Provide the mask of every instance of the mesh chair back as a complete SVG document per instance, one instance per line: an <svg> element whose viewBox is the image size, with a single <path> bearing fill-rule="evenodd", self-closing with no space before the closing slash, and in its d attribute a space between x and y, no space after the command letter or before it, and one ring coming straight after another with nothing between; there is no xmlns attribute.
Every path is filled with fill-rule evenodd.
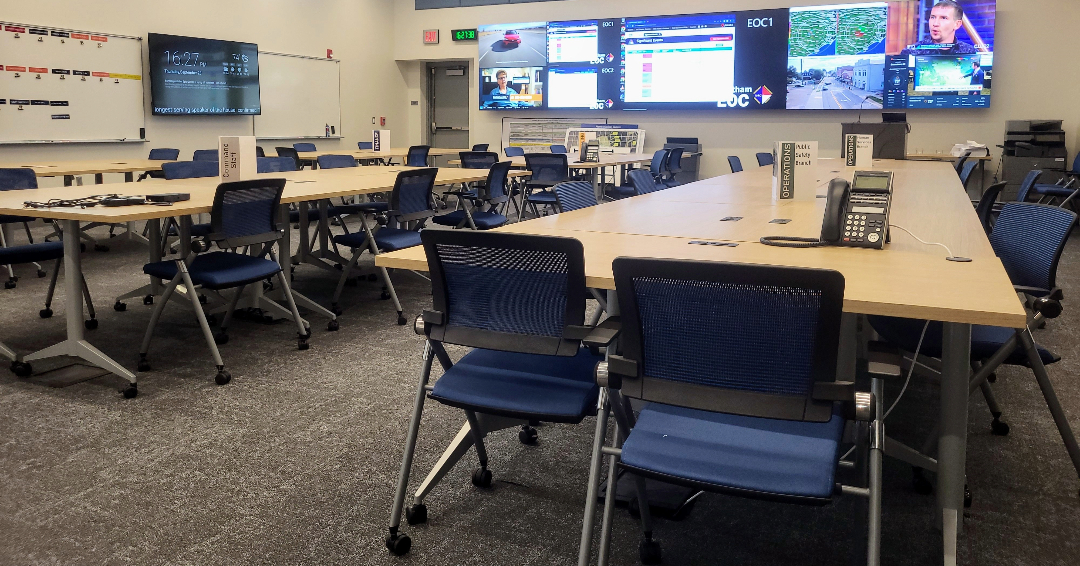
<svg viewBox="0 0 1080 566"><path fill-rule="evenodd" d="M302 142L300 143L294 143L292 148L299 152L313 152L317 151L315 144L311 143L306 143Z"/></svg>
<svg viewBox="0 0 1080 566"><path fill-rule="evenodd" d="M36 179L36 174L34 170L30 168L4 168L0 170L0 191L15 190L37 189L38 185Z"/></svg>
<svg viewBox="0 0 1080 566"><path fill-rule="evenodd" d="M219 175L219 165L217 161L177 161L177 162L162 163L162 171L167 180L195 178L213 177Z"/></svg>
<svg viewBox="0 0 1080 566"><path fill-rule="evenodd" d="M442 316L425 317L427 335L432 339L465 346L515 352L570 356L577 354L580 342L563 338L567 326L583 325L585 310L585 282L583 247L579 241L569 238L466 231L426 230L421 233L431 274L433 309Z"/></svg>
<svg viewBox="0 0 1080 566"><path fill-rule="evenodd" d="M487 169L499 161L499 157L497 153L482 151L475 151L459 152L459 157L462 168L479 169Z"/></svg>
<svg viewBox="0 0 1080 566"><path fill-rule="evenodd" d="M219 155L217 150L208 149L206 150L195 150L193 154L193 161L219 161Z"/></svg>
<svg viewBox="0 0 1080 566"><path fill-rule="evenodd" d="M358 149L361 150L373 150L373 142L358 142Z"/></svg>
<svg viewBox="0 0 1080 566"><path fill-rule="evenodd" d="M993 207L997 200L1001 192L1007 184L1006 182L1001 182L990 186L986 189L976 207L976 212L985 232L989 235L992 230L991 222Z"/></svg>
<svg viewBox="0 0 1080 566"><path fill-rule="evenodd" d="M508 194L507 190L508 180L508 173L512 166L512 162L507 161L497 163L491 166L489 170L489 174L485 186L481 189L486 191L486 200L495 204L499 204L508 200Z"/></svg>
<svg viewBox="0 0 1080 566"><path fill-rule="evenodd" d="M406 165L412 167L428 167L428 158L430 147L428 146L413 146L408 149L406 160Z"/></svg>
<svg viewBox="0 0 1080 566"><path fill-rule="evenodd" d="M525 155L526 165L531 173L529 181L535 181L551 183L557 183L569 180L569 172L567 154L555 154L531 153Z"/></svg>
<svg viewBox="0 0 1080 566"><path fill-rule="evenodd" d="M180 151L179 149L169 148L152 148L149 153L148 159L157 160L165 160L174 161L178 159Z"/></svg>
<svg viewBox="0 0 1080 566"><path fill-rule="evenodd" d="M438 170L434 168L402 171L398 173L391 197L390 204L390 216L402 222L408 222L433 217L436 213L433 204L433 190Z"/></svg>
<svg viewBox="0 0 1080 566"><path fill-rule="evenodd" d="M1031 170L1024 178L1019 187L1016 199L1017 202L1026 202L1028 195L1043 173L1043 170Z"/></svg>
<svg viewBox="0 0 1080 566"><path fill-rule="evenodd" d="M733 173L743 172L743 169L740 158L737 156L728 156L727 159L732 172Z"/></svg>
<svg viewBox="0 0 1080 566"><path fill-rule="evenodd" d="M555 192L557 204L560 212L566 212L596 206L598 203L596 199L594 188L590 182L580 181L574 181L556 184L552 190Z"/></svg>
<svg viewBox="0 0 1080 566"><path fill-rule="evenodd" d="M506 147L504 150L504 154L508 157L523 156L525 155L524 149L520 147Z"/></svg>
<svg viewBox="0 0 1080 566"><path fill-rule="evenodd" d="M655 152L650 163L650 172L654 177L658 178L664 174L664 167L667 162L667 157L670 150L666 149L662 149Z"/></svg>
<svg viewBox="0 0 1080 566"><path fill-rule="evenodd" d="M256 146L256 157L266 157L264 149L260 146Z"/></svg>
<svg viewBox="0 0 1080 566"><path fill-rule="evenodd" d="M756 157L759 167L769 166L773 165L774 161L772 152L760 152L756 153Z"/></svg>
<svg viewBox="0 0 1080 566"><path fill-rule="evenodd" d="M1056 287L1056 270L1065 243L1076 222L1077 215L1069 210L1053 206L1031 203L1005 203L990 235L990 242L1014 285L1050 290Z"/></svg>
<svg viewBox="0 0 1080 566"><path fill-rule="evenodd" d="M961 183L966 187L978 163L977 161L972 161L968 160L963 166L961 170L959 175Z"/></svg>
<svg viewBox="0 0 1080 566"><path fill-rule="evenodd" d="M667 159L665 161L667 172L672 176L682 172L681 164L683 155L685 151L683 148L672 148L669 152Z"/></svg>
<svg viewBox="0 0 1080 566"><path fill-rule="evenodd" d="M840 324L845 283L842 275L836 271L727 263L625 258L618 258L612 263L622 317L621 356L637 363L637 375L623 378L623 393L635 398L698 409L764 417L825 422L832 416L832 402L814 400L815 383L835 381Z"/></svg>
<svg viewBox="0 0 1080 566"><path fill-rule="evenodd" d="M970 152L965 152L955 160L953 164L955 170L959 175L963 168L968 161L971 154Z"/></svg>
<svg viewBox="0 0 1080 566"><path fill-rule="evenodd" d="M355 158L349 155L319 155L317 161L320 169L327 169L353 167L357 167L358 166Z"/></svg>
<svg viewBox="0 0 1080 566"><path fill-rule="evenodd" d="M666 187L658 183L650 172L640 169L635 169L628 172L627 176L637 195L649 193Z"/></svg>
<svg viewBox="0 0 1080 566"><path fill-rule="evenodd" d="M209 238L218 242L219 247L232 248L277 240L282 236L278 223L280 200L286 181L285 179L257 179L245 181L222 183L217 187L211 214L211 225L212 233Z"/></svg>
<svg viewBox="0 0 1080 566"><path fill-rule="evenodd" d="M289 147L275 147L276 153L278 157L287 157L293 159L295 164L296 170L300 170L302 166L300 158L297 151L293 148Z"/></svg>
<svg viewBox="0 0 1080 566"><path fill-rule="evenodd" d="M295 163L293 159L286 157L259 157L257 160L257 169L258 173L264 173L287 172L296 171Z"/></svg>
<svg viewBox="0 0 1080 566"><path fill-rule="evenodd" d="M1074 174L1080 174L1080 152L1078 152L1072 163L1072 169L1067 173Z"/></svg>
<svg viewBox="0 0 1080 566"><path fill-rule="evenodd" d="M474 144L472 147L472 151L477 152L487 152L489 148L489 144L484 143L486 144Z"/></svg>
<svg viewBox="0 0 1080 566"><path fill-rule="evenodd" d="M569 153L565 145L557 144L555 145L551 145L549 149L551 153L556 154L564 154Z"/></svg>

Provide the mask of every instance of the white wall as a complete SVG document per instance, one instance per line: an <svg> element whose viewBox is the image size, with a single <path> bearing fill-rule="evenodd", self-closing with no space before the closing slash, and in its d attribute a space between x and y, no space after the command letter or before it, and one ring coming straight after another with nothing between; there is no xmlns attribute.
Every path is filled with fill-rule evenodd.
<svg viewBox="0 0 1080 566"><path fill-rule="evenodd" d="M913 130L909 138L909 151L946 152L956 143L972 139L992 146L1002 143L1006 119L1064 119L1071 152L1077 151L1080 134L1080 75L1070 71L1068 66L1080 57L1080 42L1076 41L1076 25L1080 20L1080 0L998 0L993 99L990 109L908 111ZM485 24L687 13L774 8L827 3L813 0L684 0L659 4L651 0L579 0L416 11L413 0L396 0L394 57L399 61L442 60L477 60L477 44L450 42L450 29L470 28ZM745 163L753 163L753 153L769 149L773 141L781 139L819 140L823 156L840 154L840 123L857 119L858 111L747 111L735 113L660 111L605 114L613 122L636 123L647 129L647 149L658 148L667 136L698 137L704 146L703 176L727 174L726 155L739 155ZM478 110L478 86L473 82L471 129L473 143L498 143L502 116L598 116L562 111L504 113ZM422 45L422 30L440 28L442 44L435 46ZM870 121L878 120L875 112L868 112Z"/></svg>
<svg viewBox="0 0 1080 566"><path fill-rule="evenodd" d="M323 57L329 47L341 62L342 140L315 140L320 149L356 148L356 141L371 139L372 117L386 116L388 127L405 135L407 106L402 103L407 81L391 54L394 0L325 0L300 2L293 0L189 0L180 4L133 0L81 1L73 0L38 0L25 2L5 1L2 18L8 21L144 37L151 32L258 43L260 50ZM189 159L194 149L215 148L218 135L252 135L252 117L151 116L150 110L149 80L145 85L147 144L73 144L0 146L0 164L32 160L104 159L145 157L151 147L173 147L181 149L181 159ZM270 140L259 143L270 151L274 145L291 145L292 141ZM121 181L123 177L109 175L105 182Z"/></svg>

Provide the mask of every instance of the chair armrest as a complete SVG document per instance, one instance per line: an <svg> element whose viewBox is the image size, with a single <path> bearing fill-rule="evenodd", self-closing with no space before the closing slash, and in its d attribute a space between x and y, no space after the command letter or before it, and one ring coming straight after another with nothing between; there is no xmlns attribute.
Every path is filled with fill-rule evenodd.
<svg viewBox="0 0 1080 566"><path fill-rule="evenodd" d="M608 388L617 389L621 389L622 381L623 376L637 378L638 370L638 365L636 361L614 355L609 354L606 360L598 363L594 371L594 375L597 385Z"/></svg>
<svg viewBox="0 0 1080 566"><path fill-rule="evenodd" d="M611 317L595 327L574 325L569 325L564 329L563 338L569 340L580 340L586 346L592 348L596 348L609 346L617 336L620 329L620 321L618 317Z"/></svg>
<svg viewBox="0 0 1080 566"><path fill-rule="evenodd" d="M1036 287L1016 285L1014 285L1014 290L1019 293L1036 296L1048 296L1056 291L1060 296L1060 289L1054 289L1054 290ZM1062 297L1056 297L1059 299Z"/></svg>

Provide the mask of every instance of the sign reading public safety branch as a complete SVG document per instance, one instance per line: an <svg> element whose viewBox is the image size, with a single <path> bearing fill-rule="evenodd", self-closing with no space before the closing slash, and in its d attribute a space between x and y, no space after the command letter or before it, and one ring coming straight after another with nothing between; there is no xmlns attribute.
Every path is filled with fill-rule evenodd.
<svg viewBox="0 0 1080 566"><path fill-rule="evenodd" d="M818 155L818 145L817 141L801 142L782 141L776 143L773 176L773 200L812 200L816 198L817 181L816 174L816 166Z"/></svg>
<svg viewBox="0 0 1080 566"><path fill-rule="evenodd" d="M239 181L254 178L257 174L256 138L252 136L232 136L228 137L222 136L219 140L219 173L221 182Z"/></svg>

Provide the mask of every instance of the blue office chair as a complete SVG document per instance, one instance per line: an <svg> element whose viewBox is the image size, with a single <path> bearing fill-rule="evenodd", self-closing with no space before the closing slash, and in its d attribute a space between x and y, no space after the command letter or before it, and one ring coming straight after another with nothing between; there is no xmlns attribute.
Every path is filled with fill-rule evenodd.
<svg viewBox="0 0 1080 566"><path fill-rule="evenodd" d="M194 252L188 257L145 264L143 268L145 274L169 281L154 309L139 351L138 372L150 371L148 352L153 332L164 308L178 286L183 284L218 370L214 380L220 385L228 384L232 377L226 370L217 346L228 342L227 328L244 289L251 284L261 285L263 280L275 277L283 292L298 329L298 346L300 350L307 350L310 333L296 307L288 279L284 275L274 248L283 235L283 227L278 223L280 201L286 179L259 179L218 184L211 214L212 231L196 249L208 250L213 243L220 251L201 253ZM196 286L215 291L236 289L216 335L211 330L195 290Z"/></svg>
<svg viewBox="0 0 1080 566"><path fill-rule="evenodd" d="M967 161L963 166L959 174L960 181L965 188L966 189L969 182L975 169L980 164L976 161Z"/></svg>
<svg viewBox="0 0 1080 566"><path fill-rule="evenodd" d="M458 153L462 168L479 169L488 169L500 160L497 153L477 150L471 151L463 151Z"/></svg>
<svg viewBox="0 0 1080 566"><path fill-rule="evenodd" d="M293 149L299 152L313 152L317 151L315 144L311 143L302 142L293 144Z"/></svg>
<svg viewBox="0 0 1080 566"><path fill-rule="evenodd" d="M728 156L727 159L732 172L733 173L743 172L743 167L740 158L736 156Z"/></svg>
<svg viewBox="0 0 1080 566"><path fill-rule="evenodd" d="M1020 183L1016 198L1016 202L1027 202L1034 186L1042 176L1043 172L1042 170L1031 170Z"/></svg>
<svg viewBox="0 0 1080 566"><path fill-rule="evenodd" d="M464 410L469 425L444 454L439 466L429 477L441 478L474 445L480 466L472 473L472 484L485 489L493 484L484 437L496 430L534 421L576 424L596 412L599 390L591 378L592 369L602 358L589 350L607 344L608 328L593 329L584 325L586 298L583 249L579 241L567 238L470 231L426 230L421 235L429 263L432 282L432 307L417 320L415 330L426 337L423 364L391 515L386 545L393 554L404 555L411 547L410 537L399 530L424 404L428 397L442 404ZM438 479L414 494L404 515L409 525L427 522L427 510L424 500ZM456 363L452 362L444 346L448 344L472 349ZM519 441L530 445L538 440L535 429L524 425L519 432ZM437 358L445 372L429 387L432 360Z"/></svg>
<svg viewBox="0 0 1080 566"><path fill-rule="evenodd" d="M565 145L556 144L550 146L550 152L554 154L564 154L569 153Z"/></svg>
<svg viewBox="0 0 1080 566"><path fill-rule="evenodd" d="M295 161L287 157L257 157L257 173L291 172L296 170Z"/></svg>
<svg viewBox="0 0 1080 566"><path fill-rule="evenodd" d="M358 149L361 150L373 150L373 142L358 142Z"/></svg>
<svg viewBox="0 0 1080 566"><path fill-rule="evenodd" d="M971 155L971 151L966 151L954 160L953 165L954 169L957 173L959 175L962 171L964 167L968 162Z"/></svg>
<svg viewBox="0 0 1080 566"><path fill-rule="evenodd" d="M154 148L149 151L148 159L156 160L176 161L179 157L180 150L172 148ZM141 181L148 177L153 178L164 178L164 174L159 170L157 171L148 171L141 174L137 180Z"/></svg>
<svg viewBox="0 0 1080 566"><path fill-rule="evenodd" d="M531 205L534 215L540 216L539 206L554 208L557 204L555 194L548 189L559 183L570 181L569 174L568 159L566 154L558 154L530 153L525 155L526 165L531 174L526 184L526 190L523 207Z"/></svg>
<svg viewBox="0 0 1080 566"><path fill-rule="evenodd" d="M212 177L219 175L219 165L217 161L179 161L161 164L165 179L169 180Z"/></svg>
<svg viewBox="0 0 1080 566"><path fill-rule="evenodd" d="M504 148L504 155L507 157L511 157L524 156L525 154L524 149L521 147L512 146Z"/></svg>
<svg viewBox="0 0 1080 566"><path fill-rule="evenodd" d="M470 201L474 204L471 208L463 203L461 208L448 214L434 217L431 221L437 224L459 228L467 227L476 230L486 230L505 225L508 221L505 209L509 200L508 191L508 173L513 163L507 161L491 165L486 183L480 186L474 191L449 191L448 194L456 194L461 201ZM504 205L504 210L499 210L500 205Z"/></svg>
<svg viewBox="0 0 1080 566"><path fill-rule="evenodd" d="M645 194L659 190L669 188L667 185L657 181L650 172L643 169L632 169L627 175L629 180L636 195Z"/></svg>
<svg viewBox="0 0 1080 566"><path fill-rule="evenodd" d="M219 155L218 150L209 149L205 150L195 150L193 154L193 161L211 161L215 162L219 161Z"/></svg>
<svg viewBox="0 0 1080 566"><path fill-rule="evenodd" d="M971 357L973 372L969 382L969 391L982 390L992 416L991 433L1003 436L1009 433L1009 425L1001 420L1002 411L988 383L988 379L1001 364L1029 366L1034 374L1076 470L1080 475L1080 451L1068 421L1059 403L1045 366L1061 360L1058 356L1035 343L1030 329L1060 314L1062 293L1056 286L1056 271L1065 244L1078 219L1075 213L1058 207L1033 203L1010 202L1004 205L990 235L990 242L1001 261L1016 290L1027 297L1027 302L1035 314L1026 328L1020 330L978 325L973 325L971 331ZM868 321L884 340L901 349L934 358L941 358L942 323L889 317L871 316ZM916 468L916 486L920 484L920 476ZM925 328L921 349L918 342Z"/></svg>
<svg viewBox="0 0 1080 566"><path fill-rule="evenodd" d="M477 152L487 152L489 148L489 144L483 143L485 144L474 144L472 147L472 151Z"/></svg>
<svg viewBox="0 0 1080 566"><path fill-rule="evenodd" d="M430 146L421 145L419 146L411 146L408 150L405 165L411 167L429 167L429 156Z"/></svg>
<svg viewBox="0 0 1080 566"><path fill-rule="evenodd" d="M668 156L665 162L666 175L663 179L662 183L668 187L678 186L680 184L675 177L682 172L682 168L681 164L684 152L684 148L673 148L669 150Z"/></svg>
<svg viewBox="0 0 1080 566"><path fill-rule="evenodd" d="M976 213L985 232L988 236L992 232L993 222L993 215L995 207L998 198L1003 189L1007 186L1007 182L1001 182L992 185L985 190L976 206Z"/></svg>
<svg viewBox="0 0 1080 566"><path fill-rule="evenodd" d="M358 166L356 159L349 155L341 155L333 154L331 155L322 155L318 156L317 161L319 168L325 169L356 167Z"/></svg>
<svg viewBox="0 0 1080 566"><path fill-rule="evenodd" d="M774 162L773 154L770 152L760 152L755 154L759 167L771 166Z"/></svg>
<svg viewBox="0 0 1080 566"><path fill-rule="evenodd" d="M345 285L365 250L375 255L420 245L420 233L426 221L436 215L433 200L433 191L438 170L433 168L399 171L391 196L390 209L387 213L389 223L375 231L365 222L363 231L335 236L333 242L352 249L352 258L343 271L333 297L331 310L338 315L341 311L338 304ZM377 267L384 283L382 299L392 299L398 315L398 324L403 326L406 322L402 308L386 269Z"/></svg>
<svg viewBox="0 0 1080 566"><path fill-rule="evenodd" d="M598 204L593 187L591 183L583 181L570 181L557 184L552 189L556 197L557 206L558 212L567 212L599 205Z"/></svg>
<svg viewBox="0 0 1080 566"><path fill-rule="evenodd" d="M659 564L662 558L659 542L653 540L650 509L645 492L645 478L730 495L807 505L827 505L841 492L836 480L845 428L850 422L858 432L859 462L869 462L869 470L861 468L854 492L868 501L868 563L876 564L880 528L881 444L868 442L871 430L880 430L874 394L856 392L854 383L837 381L837 359L845 281L836 271L712 262L618 258L612 264L621 315L617 356L609 347L607 360L597 365L595 381L606 389L623 444L613 459L633 478L644 537L638 549L643 564ZM593 507L599 488L601 441L594 444L587 503ZM595 513L586 513L581 552L587 556ZM630 398L646 402L636 419L629 405ZM604 406L596 429L603 432L608 410Z"/></svg>
<svg viewBox="0 0 1080 566"><path fill-rule="evenodd" d="M11 168L7 169L0 169L0 191L17 190L26 190L38 188L35 170L28 168ZM0 224L22 224L29 244L34 244L34 240L28 224L36 218L27 216L11 215L0 215ZM7 289L15 288L19 279L14 273L12 264L0 263L0 265L5 265L8 272L9 278L3 286ZM47 274L37 262L22 262L26 263L33 263L37 271L38 277L43 277ZM0 246L7 248L11 242L6 242L6 237L0 229Z"/></svg>
<svg viewBox="0 0 1080 566"><path fill-rule="evenodd" d="M287 157L293 159L295 163L295 170L302 170L304 166L297 151L291 147L275 147L277 157Z"/></svg>
<svg viewBox="0 0 1080 566"><path fill-rule="evenodd" d="M340 225L348 232L347 228L343 221L342 216L355 214L364 215L372 215L386 212L390 206L387 202L373 201L354 203L348 203L342 196L341 203L330 207L330 216L338 217ZM320 155L318 159L319 168L325 169L358 167L356 159L349 155ZM309 221L318 220L319 216L317 208L310 208L309 213ZM293 210L290 214L290 222L299 222L299 211Z"/></svg>
<svg viewBox="0 0 1080 566"><path fill-rule="evenodd" d="M662 180L666 170L665 169L668 159L669 149L663 149L655 151L650 164L649 172L658 183Z"/></svg>

